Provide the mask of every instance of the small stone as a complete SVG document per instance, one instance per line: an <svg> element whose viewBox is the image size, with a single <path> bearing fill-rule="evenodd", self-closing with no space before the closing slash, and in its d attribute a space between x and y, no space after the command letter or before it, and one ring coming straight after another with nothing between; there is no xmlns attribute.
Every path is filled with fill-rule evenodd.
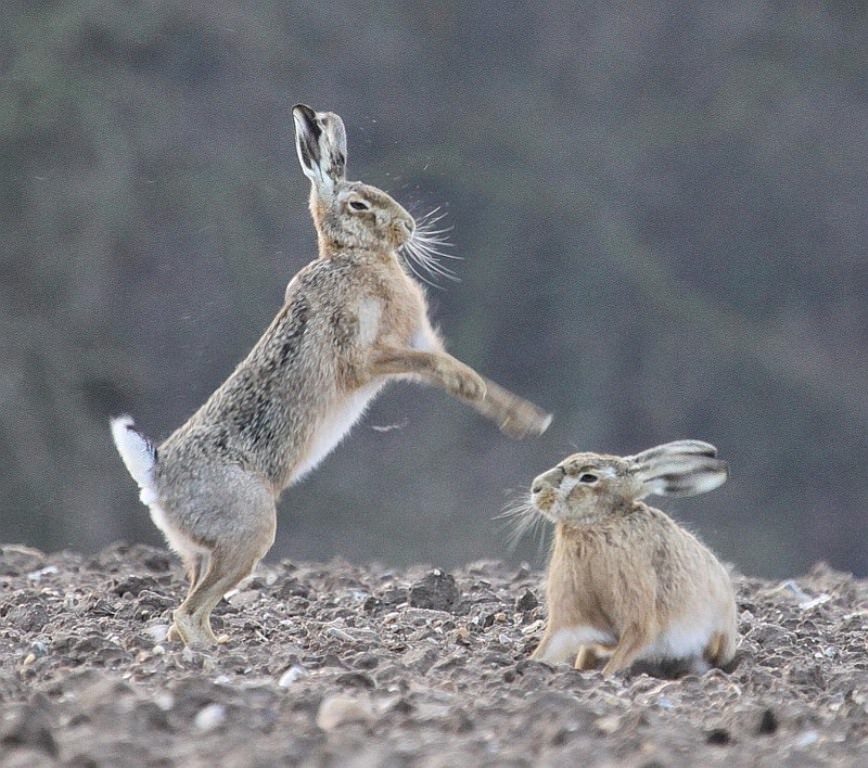
<svg viewBox="0 0 868 768"><path fill-rule="evenodd" d="M156 580L150 577L143 577L132 574L123 578L115 584L112 590L116 595L121 596L128 594L136 598L144 589L152 589L157 586Z"/></svg>
<svg viewBox="0 0 868 768"><path fill-rule="evenodd" d="M301 664L292 664L281 676L278 681L278 686L282 688L288 688L295 682L308 674L308 672Z"/></svg>
<svg viewBox="0 0 868 768"><path fill-rule="evenodd" d="M217 703L212 703L207 705L203 708L195 715L193 723L196 728L203 732L209 732L214 730L220 726L226 719L227 713L224 705Z"/></svg>
<svg viewBox="0 0 868 768"><path fill-rule="evenodd" d="M818 732L812 729L809 729L802 732L796 740L794 745L799 748L804 748L815 744L819 739Z"/></svg>
<svg viewBox="0 0 868 768"><path fill-rule="evenodd" d="M341 695L333 695L323 699L319 707L316 717L316 723L319 728L325 731L331 731L348 723L368 723L374 719L374 714L369 704L363 703L357 699Z"/></svg>
<svg viewBox="0 0 868 768"><path fill-rule="evenodd" d="M524 594L516 601L516 611L529 611L539 606L539 603L535 595L530 590L526 590Z"/></svg>
<svg viewBox="0 0 868 768"><path fill-rule="evenodd" d="M27 574L28 580L39 583L43 577L56 574L58 570L57 566L49 565L35 571L33 571Z"/></svg>
<svg viewBox="0 0 868 768"><path fill-rule="evenodd" d="M466 643L470 639L471 633L467 627L462 625L458 627L453 631L452 636L453 641L457 643Z"/></svg>
<svg viewBox="0 0 868 768"><path fill-rule="evenodd" d="M169 629L169 625L164 623L150 625L144 629L144 633L155 643L160 643L165 642L168 636Z"/></svg>
<svg viewBox="0 0 868 768"><path fill-rule="evenodd" d="M778 720L775 714L772 710L767 708L762 713L757 729L757 733L761 735L774 734L778 729L779 725Z"/></svg>
<svg viewBox="0 0 868 768"><path fill-rule="evenodd" d="M369 613L373 612L379 608L383 606L383 601L373 596L369 596L364 602L362 607L365 612Z"/></svg>
<svg viewBox="0 0 868 768"><path fill-rule="evenodd" d="M166 692L160 692L155 695L154 702L159 709L164 712L168 712L174 707L175 701L173 694Z"/></svg>
<svg viewBox="0 0 868 768"><path fill-rule="evenodd" d="M352 660L352 666L361 669L374 669L379 665L380 661L379 657L374 654L364 652L361 653Z"/></svg>
<svg viewBox="0 0 868 768"><path fill-rule="evenodd" d="M229 604L236 608L248 607L259 601L261 594L259 590L248 589L246 590L237 592L228 597Z"/></svg>
<svg viewBox="0 0 868 768"><path fill-rule="evenodd" d="M375 688L375 681L368 675L361 672L349 672L338 675L335 679L335 684L353 688L362 688L371 689Z"/></svg>
<svg viewBox="0 0 868 768"><path fill-rule="evenodd" d="M439 570L434 570L410 588L408 599L410 606L434 610L449 611L457 604L460 594L454 578L451 574L446 574Z"/></svg>
<svg viewBox="0 0 868 768"><path fill-rule="evenodd" d="M599 732L605 735L610 735L616 732L620 729L621 719L618 715L607 715L600 717L593 722Z"/></svg>
<svg viewBox="0 0 868 768"><path fill-rule="evenodd" d="M542 631L545 625L544 621L540 619L535 621L532 623L521 629L522 634L526 636L532 635L540 631Z"/></svg>

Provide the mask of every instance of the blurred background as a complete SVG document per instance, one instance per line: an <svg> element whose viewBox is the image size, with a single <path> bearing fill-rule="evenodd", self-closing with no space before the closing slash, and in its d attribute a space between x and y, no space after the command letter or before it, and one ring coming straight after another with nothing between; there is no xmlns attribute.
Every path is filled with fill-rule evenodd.
<svg viewBox="0 0 868 768"><path fill-rule="evenodd" d="M713 494L661 504L746 574L796 576L821 559L862 576L868 574L868 253L868 79L865 74L868 15L865 3L740 0L719 3L602 1L384 3L182 0L4 0L0 14L0 541L89 552L117 539L162 542L110 440L107 417L128 410L145 433L163 439L184 421L243 358L279 308L287 280L315 255L315 237L306 207L308 187L295 158L290 107L298 101L342 114L349 134L349 176L383 187L417 215L440 205L447 212L460 282L429 290L433 313L455 356L556 414L543 438L516 443L442 392L403 384L389 388L335 453L282 499L278 538L269 558L377 560L397 565L420 561L448 567L483 557L543 564L546 544L529 536L510 553L507 528L494 517L538 474L578 448L630 453L684 436L712 441L731 465L731 480Z"/></svg>

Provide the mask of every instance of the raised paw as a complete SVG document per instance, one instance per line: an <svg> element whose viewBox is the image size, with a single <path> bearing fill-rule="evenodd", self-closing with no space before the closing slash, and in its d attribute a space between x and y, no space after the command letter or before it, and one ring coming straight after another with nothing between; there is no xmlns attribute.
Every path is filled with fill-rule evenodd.
<svg viewBox="0 0 868 768"><path fill-rule="evenodd" d="M463 399L473 401L479 401L485 398L487 389L485 380L471 368L465 366L444 372L443 375L447 388L456 396Z"/></svg>
<svg viewBox="0 0 868 768"><path fill-rule="evenodd" d="M530 436L537 436L543 434L551 423L552 418L551 414L546 413L527 401L515 399L507 410L501 415L498 425L501 431L513 438L520 439Z"/></svg>

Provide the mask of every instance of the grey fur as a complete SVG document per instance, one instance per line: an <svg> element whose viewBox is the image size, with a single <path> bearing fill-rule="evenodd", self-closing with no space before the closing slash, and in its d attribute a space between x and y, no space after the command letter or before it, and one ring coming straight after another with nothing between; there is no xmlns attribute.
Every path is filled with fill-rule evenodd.
<svg viewBox="0 0 868 768"><path fill-rule="evenodd" d="M275 501L282 490L314 467L339 442L383 385L394 378L413 378L438 387L471 405L515 438L544 432L551 416L486 379L448 354L430 322L424 291L406 272L398 250L414 236L415 221L397 202L379 188L345 180L346 136L341 117L297 105L293 110L298 158L311 183L310 208L318 235L319 257L301 270L287 286L284 305L247 357L187 422L159 446L159 459L139 473L154 521L184 561L190 580L190 593L174 614L171 635L188 644L205 645L215 642L209 615L223 594L245 577L273 544L276 525ZM121 426L131 430L131 420L113 426L116 444L124 459L141 461L141 442L128 439Z"/></svg>

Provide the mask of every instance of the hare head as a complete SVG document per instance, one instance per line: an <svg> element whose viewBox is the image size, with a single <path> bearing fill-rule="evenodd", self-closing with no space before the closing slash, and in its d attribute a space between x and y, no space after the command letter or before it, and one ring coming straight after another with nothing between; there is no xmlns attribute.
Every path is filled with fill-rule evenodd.
<svg viewBox="0 0 868 768"><path fill-rule="evenodd" d="M629 510L634 502L652 494L668 496L689 496L704 493L721 485L727 479L727 463L716 458L716 449L710 444L692 439L668 443L628 457L591 453L578 453L570 456L534 480L531 489L531 501L536 510L553 522L564 522L577 525L588 525Z"/></svg>
<svg viewBox="0 0 868 768"><path fill-rule="evenodd" d="M440 217L429 215L420 223L386 192L362 182L346 180L347 144L344 124L339 115L329 112L317 112L305 105L299 104L293 107L297 153L302 170L311 182L310 209L318 235L321 257L327 257L341 250L351 250L395 253L400 250L433 276L453 277L451 271L439 263L439 257L452 257L441 249L447 244L443 236L446 230L433 229ZM411 263L407 261L408 266L420 277Z"/></svg>

